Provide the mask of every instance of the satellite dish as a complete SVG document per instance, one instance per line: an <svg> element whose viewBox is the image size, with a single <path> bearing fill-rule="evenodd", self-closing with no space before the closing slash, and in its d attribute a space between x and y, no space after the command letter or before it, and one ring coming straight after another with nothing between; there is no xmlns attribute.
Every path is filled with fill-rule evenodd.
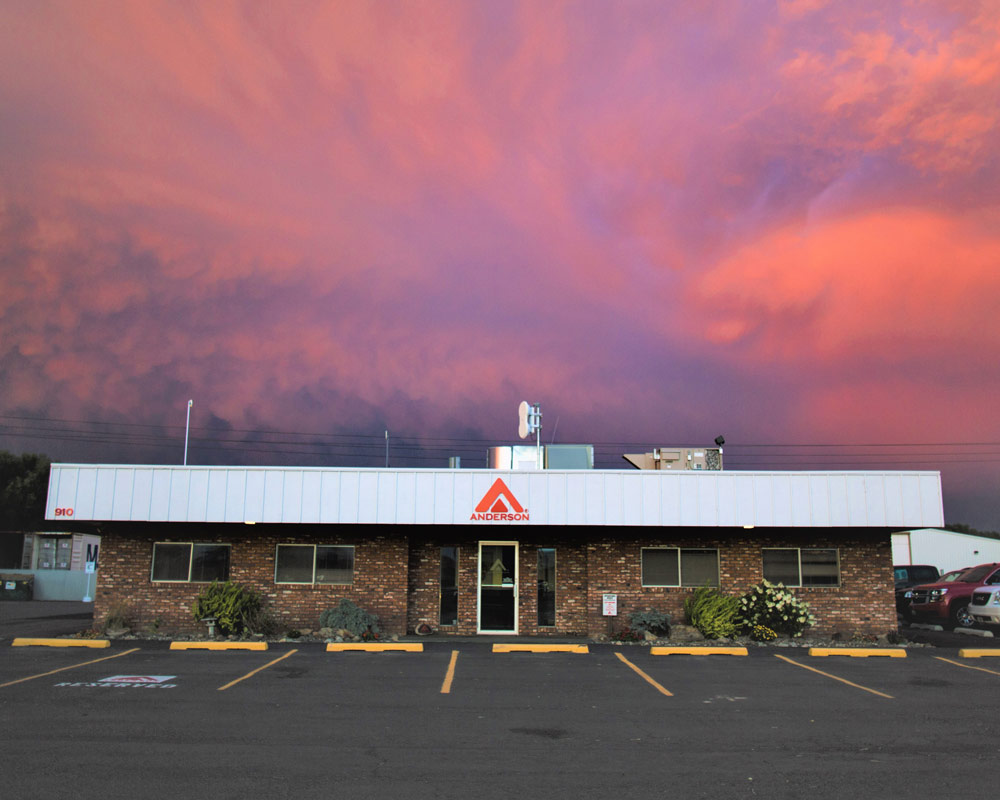
<svg viewBox="0 0 1000 800"><path fill-rule="evenodd" d="M519 420L518 429L518 436L523 439L529 435L530 430L528 417L530 411L530 407L527 401L522 401L518 408L518 416Z"/></svg>

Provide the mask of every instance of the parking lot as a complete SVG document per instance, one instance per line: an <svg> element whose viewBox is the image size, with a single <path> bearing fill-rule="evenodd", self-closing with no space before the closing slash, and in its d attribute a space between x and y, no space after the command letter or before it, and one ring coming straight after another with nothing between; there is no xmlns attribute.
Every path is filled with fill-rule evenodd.
<svg viewBox="0 0 1000 800"><path fill-rule="evenodd" d="M418 653L330 653L318 644L278 644L264 651L170 651L166 643L120 642L105 650L0 646L0 704L5 722L1 752L6 797L160 797L168 792L182 796L352 797L589 796L642 792L685 796L833 797L853 792L897 798L936 790L949 797L957 784L991 786L1000 745L996 698L1000 682L1000 658L961 658L957 650L916 649L903 658L811 657L797 648L756 648L746 656L653 656L648 648L590 644L588 653L494 653L490 642L453 643L437 640Z"/></svg>

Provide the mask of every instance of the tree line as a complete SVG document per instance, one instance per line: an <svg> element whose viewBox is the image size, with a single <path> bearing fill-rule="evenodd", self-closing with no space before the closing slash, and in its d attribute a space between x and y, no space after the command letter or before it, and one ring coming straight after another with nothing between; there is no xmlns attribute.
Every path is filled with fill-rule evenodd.
<svg viewBox="0 0 1000 800"><path fill-rule="evenodd" d="M0 530L13 531L29 531L44 530L46 526L44 516L51 460L45 455L26 453L18 456L0 449Z"/></svg>

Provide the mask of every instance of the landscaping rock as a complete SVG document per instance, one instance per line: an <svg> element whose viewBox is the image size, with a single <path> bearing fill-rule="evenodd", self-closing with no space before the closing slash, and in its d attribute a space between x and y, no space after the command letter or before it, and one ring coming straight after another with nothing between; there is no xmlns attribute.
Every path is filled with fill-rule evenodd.
<svg viewBox="0 0 1000 800"><path fill-rule="evenodd" d="M700 632L692 626L686 625L672 625L670 632L670 640L676 642L700 642L705 639Z"/></svg>

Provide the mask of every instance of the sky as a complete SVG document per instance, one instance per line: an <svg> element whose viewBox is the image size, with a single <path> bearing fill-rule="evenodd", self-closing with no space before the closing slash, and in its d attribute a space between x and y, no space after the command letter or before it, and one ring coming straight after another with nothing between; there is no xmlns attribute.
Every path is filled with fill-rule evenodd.
<svg viewBox="0 0 1000 800"><path fill-rule="evenodd" d="M726 468L916 468L942 471L946 521L1000 530L1000 4L970 0L634 2L205 2L0 0L0 448L47 453L56 460L177 462L191 408L192 463L349 462L380 466L388 430L395 462L443 467L448 451L480 454L487 443L515 443L519 401L541 403L544 441L597 443L604 466L625 467L617 453L726 438Z"/></svg>

